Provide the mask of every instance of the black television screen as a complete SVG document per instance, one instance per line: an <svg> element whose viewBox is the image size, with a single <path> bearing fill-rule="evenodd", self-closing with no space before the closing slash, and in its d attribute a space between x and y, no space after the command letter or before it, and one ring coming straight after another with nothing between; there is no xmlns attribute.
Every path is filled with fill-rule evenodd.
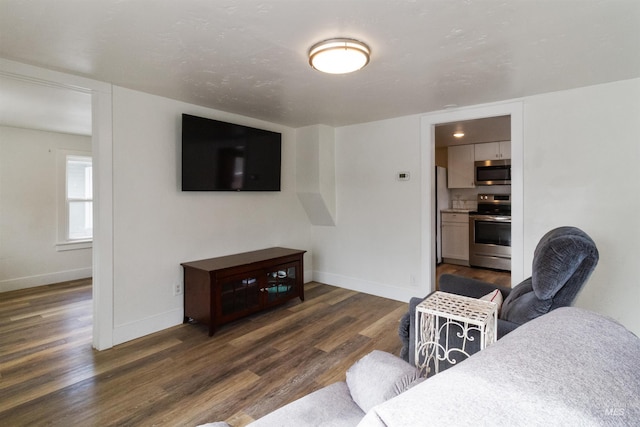
<svg viewBox="0 0 640 427"><path fill-rule="evenodd" d="M280 133L183 114L182 119L182 191L280 191L281 159L281 137Z"/></svg>

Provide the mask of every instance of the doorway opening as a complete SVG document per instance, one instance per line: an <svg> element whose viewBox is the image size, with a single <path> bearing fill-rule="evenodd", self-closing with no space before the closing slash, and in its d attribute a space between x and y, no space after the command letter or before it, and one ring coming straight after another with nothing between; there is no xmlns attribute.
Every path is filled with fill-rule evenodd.
<svg viewBox="0 0 640 427"><path fill-rule="evenodd" d="M3 185L0 189L0 215L4 220L0 228L4 257L11 260L0 276L0 291L25 291L40 287L61 295L59 310L64 312L68 307L83 306L90 310L92 289L93 191L91 167L92 159L92 93L73 89L49 82L0 73L1 96L6 101L0 109L2 176ZM91 331L92 316L82 316L80 329Z"/></svg>
<svg viewBox="0 0 640 427"><path fill-rule="evenodd" d="M112 150L112 101L111 96L112 88L110 84L40 68L7 60L0 59L0 78L26 83L31 88L48 88L72 95L80 95L89 100L90 132L90 149L93 159L93 182L94 194L92 259L91 264L93 312L93 347L99 350L110 348L113 344L113 223Z"/></svg>
<svg viewBox="0 0 640 427"><path fill-rule="evenodd" d="M437 236L440 236L436 213L439 209L436 197L437 183L435 173L431 173L442 160L436 144L436 133L441 130L450 134L454 138L453 133L457 133L457 129L451 130L458 124L490 124L489 129L496 126L497 121L508 121L509 128L506 136L503 132L496 137L501 139L508 135L510 143L511 171L511 185L500 190L510 193L511 209L511 266L510 283L518 283L523 277L523 238L522 137L523 133L522 118L522 102L508 103L453 110L430 114L422 117L421 132L423 178L422 211L422 238L423 258L422 273L425 280L425 292L436 290L438 273L436 267L438 255ZM477 207L478 188L472 188L470 183L469 189L456 189L446 207L469 211ZM468 142L450 145L464 145Z"/></svg>
<svg viewBox="0 0 640 427"><path fill-rule="evenodd" d="M435 124L435 149L434 153L436 188L436 208L434 214L436 221L435 233L437 277L446 272L489 282L497 281L504 285L510 286L511 256L511 212L510 203L511 119L509 115ZM482 172L486 181L478 181Z"/></svg>

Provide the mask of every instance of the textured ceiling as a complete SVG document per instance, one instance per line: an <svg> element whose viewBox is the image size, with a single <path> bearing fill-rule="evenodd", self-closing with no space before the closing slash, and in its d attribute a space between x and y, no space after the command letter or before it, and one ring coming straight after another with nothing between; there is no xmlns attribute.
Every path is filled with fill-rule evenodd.
<svg viewBox="0 0 640 427"><path fill-rule="evenodd" d="M502 0L404 0L259 0L55 0L0 0L0 57L82 76L141 91L295 127L321 123L339 126L437 110L451 104L465 106L632 78L640 77L640 0ZM372 47L372 62L361 71L346 75L324 75L308 66L307 49L316 42L331 37L350 37L365 41Z"/></svg>
<svg viewBox="0 0 640 427"><path fill-rule="evenodd" d="M91 124L91 96L87 93L41 84L0 75L0 125L56 132L84 135L90 135L92 131Z"/></svg>

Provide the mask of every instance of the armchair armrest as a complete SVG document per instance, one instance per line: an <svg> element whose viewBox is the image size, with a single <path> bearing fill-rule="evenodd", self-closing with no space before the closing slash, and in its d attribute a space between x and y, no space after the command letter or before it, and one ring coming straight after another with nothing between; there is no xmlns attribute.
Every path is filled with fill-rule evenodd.
<svg viewBox="0 0 640 427"><path fill-rule="evenodd" d="M400 352L400 358L413 365L415 364L414 358L415 346L415 316L416 306L426 298L414 297L410 299L408 312L405 313L401 319L398 331L399 337L403 345L403 346Z"/></svg>
<svg viewBox="0 0 640 427"><path fill-rule="evenodd" d="M519 327L521 325L506 320L498 319L497 328L497 330L498 338L502 338L503 336Z"/></svg>

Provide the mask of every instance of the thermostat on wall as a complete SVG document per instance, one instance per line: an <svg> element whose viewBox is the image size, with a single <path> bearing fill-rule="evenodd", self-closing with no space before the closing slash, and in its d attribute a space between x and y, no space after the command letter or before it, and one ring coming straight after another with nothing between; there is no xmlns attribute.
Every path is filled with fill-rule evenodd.
<svg viewBox="0 0 640 427"><path fill-rule="evenodd" d="M400 181L408 181L410 178L410 173L408 172L398 172L397 175L397 179Z"/></svg>

